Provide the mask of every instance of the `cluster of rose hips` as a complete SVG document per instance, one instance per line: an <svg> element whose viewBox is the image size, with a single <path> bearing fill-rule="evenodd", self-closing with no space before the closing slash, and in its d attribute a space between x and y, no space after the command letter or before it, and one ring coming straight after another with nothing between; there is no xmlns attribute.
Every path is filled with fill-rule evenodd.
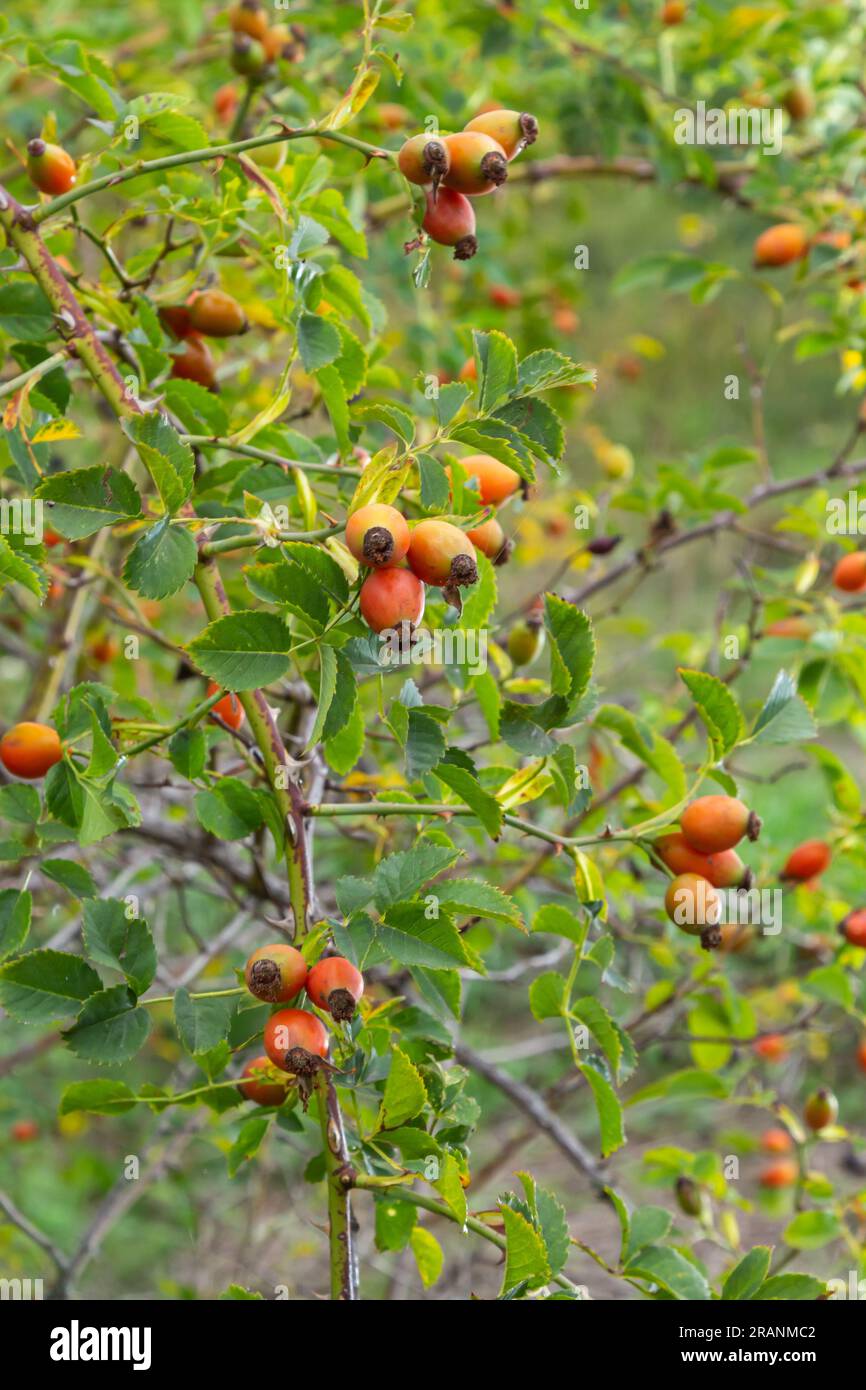
<svg viewBox="0 0 866 1390"><path fill-rule="evenodd" d="M373 632L412 630L420 621L424 611L427 585L440 589L446 602L460 608L460 588L474 584L478 577L476 548L496 563L502 563L511 548L495 515L465 533L452 523L436 518L426 518L410 528L405 518L394 506L373 502L351 513L346 526L346 544L357 561L372 572L362 582L359 598L361 614ZM480 502L489 508L504 501L516 491L520 483L519 474L490 455L478 454L460 460L460 467L477 490Z"/></svg>
<svg viewBox="0 0 866 1390"><path fill-rule="evenodd" d="M454 259L461 260L471 259L477 252L475 211L470 199L492 192L507 180L509 163L538 138L538 123L531 114L493 108L474 117L461 132L445 135L418 134L407 140L398 154L398 165L406 180L425 189L426 209L422 224L423 231L436 243L454 248ZM412 250L419 243L409 242L406 249Z"/></svg>
<svg viewBox="0 0 866 1390"><path fill-rule="evenodd" d="M788 1130L781 1127L774 1127L765 1131L760 1138L760 1149L774 1160L763 1167L758 1177L759 1186L773 1190L793 1186L799 1179L801 1170L798 1161L790 1156L794 1150L794 1141ZM817 1136L837 1119L839 1107L835 1095L825 1087L810 1095L804 1106L803 1115L806 1126ZM708 1209L706 1193L697 1182L687 1177L679 1177L676 1182L675 1191L678 1204L686 1214L698 1218L704 1217Z"/></svg>
<svg viewBox="0 0 866 1390"><path fill-rule="evenodd" d="M182 350L172 356L171 377L193 381L211 391L217 390L216 365L205 338L226 338L246 332L249 325L244 311L233 297L218 289L207 289L192 294L184 305L163 306L159 311L160 320L174 339L183 344Z"/></svg>
<svg viewBox="0 0 866 1390"><path fill-rule="evenodd" d="M294 1001L303 989L314 1005L338 1022L350 1022L364 991L364 978L351 962L340 956L324 957L310 968L300 950L285 943L277 943L257 949L247 960L244 973L247 988L254 997L268 1004L283 1004ZM265 1053L249 1061L244 1068L239 1088L245 1098L263 1106L279 1106L285 1101L289 1088L296 1085L306 1101L312 1079L329 1052L329 1034L321 1020L310 1011L300 1008L280 1008L268 1018L263 1035Z"/></svg>
<svg viewBox="0 0 866 1390"><path fill-rule="evenodd" d="M716 949L723 942L719 926L723 904L717 888L748 888L752 880L751 872L733 849L744 837L757 840L761 826L759 818L739 799L724 795L710 795L693 800L680 819L680 832L668 832L655 843L655 851L661 860L674 874L665 895L665 908L671 920L687 934L699 936L705 949Z"/></svg>
<svg viewBox="0 0 866 1390"><path fill-rule="evenodd" d="M229 22L233 37L232 41L231 62L236 72L251 82L265 82L279 61L297 63L304 57L306 34L300 25L269 25L267 12L260 0L240 0L229 12Z"/></svg>

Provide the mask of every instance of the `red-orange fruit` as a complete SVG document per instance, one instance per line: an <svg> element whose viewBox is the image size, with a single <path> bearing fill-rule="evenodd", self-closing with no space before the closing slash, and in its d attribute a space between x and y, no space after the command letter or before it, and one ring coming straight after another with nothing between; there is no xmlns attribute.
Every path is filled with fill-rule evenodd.
<svg viewBox="0 0 866 1390"><path fill-rule="evenodd" d="M404 623L413 626L420 622L425 607L425 594L424 587L420 580L409 568L385 568L372 572L365 580L360 591L360 611L367 624L377 633L389 630L400 630Z"/></svg>
<svg viewBox="0 0 866 1390"><path fill-rule="evenodd" d="M707 928L717 928L722 912L723 905L720 895L708 880L694 873L685 873L674 878L668 886L665 897L665 909L669 918L681 930L690 935L702 935Z"/></svg>
<svg viewBox="0 0 866 1390"><path fill-rule="evenodd" d="M328 1053L329 1035L321 1021L312 1013L297 1009L282 1009L271 1015L264 1028L263 1041L267 1056L274 1065L294 1075L305 1075L315 1070L314 1058L326 1058Z"/></svg>
<svg viewBox="0 0 866 1390"><path fill-rule="evenodd" d="M859 1045L857 1051L857 1062L860 1069L866 1072L866 1038Z"/></svg>
<svg viewBox="0 0 866 1390"><path fill-rule="evenodd" d="M463 532L451 524L431 517L421 522L412 530L408 558L412 572L426 583L437 586L461 586L474 584L478 577L474 547Z"/></svg>
<svg viewBox="0 0 866 1390"><path fill-rule="evenodd" d="M807 1100L804 1107L804 1119L807 1126L815 1132L819 1132L836 1121L839 1108L838 1101L833 1092L825 1088L821 1088L810 1096Z"/></svg>
<svg viewBox="0 0 866 1390"><path fill-rule="evenodd" d="M848 914L840 924L839 929L841 933L850 944L866 949L866 909L857 909Z"/></svg>
<svg viewBox="0 0 866 1390"><path fill-rule="evenodd" d="M23 779L35 780L44 776L51 767L62 759L62 749L59 735L53 727L36 722L24 721L12 727L0 740L0 760L8 772Z"/></svg>
<svg viewBox="0 0 866 1390"><path fill-rule="evenodd" d="M476 222L474 209L468 199L461 193L447 187L440 187L435 198L430 191L426 192L426 211L422 224L423 229L437 244L454 247L454 258L458 260L469 260L477 253Z"/></svg>
<svg viewBox="0 0 866 1390"><path fill-rule="evenodd" d="M866 588L866 552L857 551L845 555L838 561L833 572L832 581L835 587L845 592L859 592Z"/></svg>
<svg viewBox="0 0 866 1390"><path fill-rule="evenodd" d="M476 492L484 505L498 505L514 494L521 482L520 476L516 471L492 456L485 454L469 455L460 461L460 467L467 476L467 487ZM447 471L450 477L450 467Z"/></svg>
<svg viewBox="0 0 866 1390"><path fill-rule="evenodd" d="M10 1131L10 1135L13 1141L20 1143L30 1142L39 1137L39 1126L34 1120L21 1120L12 1124Z"/></svg>
<svg viewBox="0 0 866 1390"><path fill-rule="evenodd" d="M755 841L760 833L761 823L758 817L736 798L723 795L709 795L695 800L684 811L680 821L683 834L694 849L706 854L718 853L732 848L745 836Z"/></svg>
<svg viewBox="0 0 866 1390"><path fill-rule="evenodd" d="M508 161L513 160L525 147L534 143L538 136L538 123L535 117L528 113L520 113L516 111L498 108L474 116L466 125L465 130L483 133L494 140L502 149Z"/></svg>
<svg viewBox="0 0 866 1390"><path fill-rule="evenodd" d="M754 1041L753 1048L756 1054L766 1061L775 1063L784 1059L788 1052L788 1045L785 1037L779 1034L767 1034Z"/></svg>
<svg viewBox="0 0 866 1390"><path fill-rule="evenodd" d="M233 32L237 34L244 34L263 42L268 32L268 16L265 7L257 0L240 0L229 10L229 23Z"/></svg>
<svg viewBox="0 0 866 1390"><path fill-rule="evenodd" d="M792 1138L788 1131L779 1127L773 1127L763 1132L760 1139L760 1146L764 1152L772 1154L783 1154L791 1152L794 1146Z"/></svg>
<svg viewBox="0 0 866 1390"><path fill-rule="evenodd" d="M807 618L796 616L790 616L778 620L768 625L764 635L785 638L800 639L807 640L811 635L811 626Z"/></svg>
<svg viewBox="0 0 866 1390"><path fill-rule="evenodd" d="M492 517L480 525L467 531L466 535L475 548L492 560L494 564L501 565L508 560L511 550L511 544L497 518Z"/></svg>
<svg viewBox="0 0 866 1390"><path fill-rule="evenodd" d="M782 1159L764 1167L759 1176L759 1182L761 1186L770 1189L777 1189L792 1186L796 1183L799 1175L798 1163L793 1159Z"/></svg>
<svg viewBox="0 0 866 1390"><path fill-rule="evenodd" d="M398 510L390 505L375 503L360 508L349 517L346 527L346 543L353 556L363 564L372 567L397 564L407 553L410 542L410 531L405 519Z"/></svg>
<svg viewBox="0 0 866 1390"><path fill-rule="evenodd" d="M766 229L756 240L754 246L754 264L756 268L772 268L785 266L804 257L808 250L809 240L803 228L794 223L781 223Z"/></svg>
<svg viewBox="0 0 866 1390"><path fill-rule="evenodd" d="M363 976L352 963L343 957L336 956L323 958L310 969L306 986L309 997L316 1006L330 1013L337 1021L347 1021L353 1017L358 1000L362 997L364 990Z"/></svg>
<svg viewBox="0 0 866 1390"><path fill-rule="evenodd" d="M301 952L287 943L274 943L259 948L250 955L245 966L245 980L248 990L257 998L269 1003L285 1003L295 998L306 985L308 972L307 962Z"/></svg>
<svg viewBox="0 0 866 1390"><path fill-rule="evenodd" d="M782 879L804 882L821 874L829 867L832 857L832 853L828 845L823 841L815 839L804 842L795 848L788 857L781 875Z"/></svg>
<svg viewBox="0 0 866 1390"><path fill-rule="evenodd" d="M212 708L210 712L218 717L227 725L236 731L244 724L245 714L239 699L235 692L225 694ZM214 682L209 682L207 693L210 696L217 693L219 686Z"/></svg>
<svg viewBox="0 0 866 1390"><path fill-rule="evenodd" d="M27 146L27 170L32 181L41 192L55 196L68 192L76 182L77 173L75 161L62 147L47 142L38 137L30 141Z"/></svg>
<svg viewBox="0 0 866 1390"><path fill-rule="evenodd" d="M214 94L213 105L215 116L224 124L230 124L237 110L239 99L237 89L233 83L225 83Z"/></svg>
<svg viewBox="0 0 866 1390"><path fill-rule="evenodd" d="M267 1107L279 1106L283 1104L292 1081L287 1073L284 1082L275 1081L267 1076L272 1067L267 1055L262 1055L249 1061L243 1069L242 1075L245 1079L238 1083L238 1088L246 1099Z"/></svg>
<svg viewBox="0 0 866 1390"><path fill-rule="evenodd" d="M444 180L447 187L467 196L478 196L491 192L505 182L508 176L506 154L498 142L488 135L476 130L466 131L443 137L449 159L449 168Z"/></svg>
<svg viewBox="0 0 866 1390"><path fill-rule="evenodd" d="M418 185L437 185L448 171L450 164L450 159L445 142L438 137L424 133L409 138L398 152L397 162L401 173L411 182Z"/></svg>
<svg viewBox="0 0 866 1390"><path fill-rule="evenodd" d="M674 874L693 873L707 878L712 885L718 888L740 887L748 888L752 880L752 873L732 849L713 854L703 854L695 850L682 832L670 832L656 842L655 849L662 861Z"/></svg>
<svg viewBox="0 0 866 1390"><path fill-rule="evenodd" d="M231 296L219 289L209 289L195 294L189 302L189 322L194 331L210 337L227 337L244 333L250 325L240 304Z"/></svg>
<svg viewBox="0 0 866 1390"><path fill-rule="evenodd" d="M172 355L171 377L179 379L190 380L213 392L217 387L215 362L208 346L198 334L191 333L186 338L181 352Z"/></svg>

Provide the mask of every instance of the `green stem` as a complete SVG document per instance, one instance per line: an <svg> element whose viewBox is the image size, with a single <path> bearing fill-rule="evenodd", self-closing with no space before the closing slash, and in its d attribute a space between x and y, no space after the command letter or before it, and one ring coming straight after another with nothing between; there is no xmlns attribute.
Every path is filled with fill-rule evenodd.
<svg viewBox="0 0 866 1390"><path fill-rule="evenodd" d="M145 751L172 736L185 727L190 727L199 721L219 700L223 698L224 692L220 689L195 706L190 712L172 726L160 728L157 732L138 743L123 751L123 757L129 758Z"/></svg>
<svg viewBox="0 0 866 1390"><path fill-rule="evenodd" d="M41 377L67 360L68 354L66 350L62 350L44 359L31 368L0 384L0 398L12 394L32 379Z"/></svg>
<svg viewBox="0 0 866 1390"><path fill-rule="evenodd" d="M457 804L440 803L386 802L371 801L352 803L326 803L306 806L306 814L315 817L335 817L359 815L413 815L472 816L476 814L470 807ZM564 836L535 825L516 816L505 813L503 820L505 824L524 833L567 848L587 846L602 843L633 841L638 833L638 826L631 830L605 831L597 835L577 837Z"/></svg>
<svg viewBox="0 0 866 1390"><path fill-rule="evenodd" d="M237 986L220 990L191 992L189 996L192 999L207 999L240 995L247 992L245 986ZM138 1000L139 1005L146 1006L169 1003L173 1003L175 996L171 995L142 998Z"/></svg>
<svg viewBox="0 0 866 1390"><path fill-rule="evenodd" d="M464 1222L444 1203L406 1187L400 1191L400 1199L408 1201L416 1206L464 1227L504 1251L507 1249L507 1239L476 1218L468 1214ZM366 1174L360 1173L355 1175L354 1186L360 1189L378 1190L382 1185ZM572 1292L577 1291L577 1286L563 1274L553 1275L550 1281Z"/></svg>
<svg viewBox="0 0 866 1390"><path fill-rule="evenodd" d="M33 224L40 224L74 203L95 193L118 186L132 179L194 163L199 163L286 141L309 138L329 140L365 154L368 159L380 157L395 158L394 154L350 136L343 132L315 127L301 130L286 130L275 134L254 136L149 160L139 160L132 164L82 184L55 198L32 212Z"/></svg>
<svg viewBox="0 0 866 1390"><path fill-rule="evenodd" d="M331 1299L337 1301L355 1301L358 1297L356 1265L353 1236L350 1191L356 1180L356 1175L350 1164L339 1107L333 1085L327 1071L321 1070L316 1079L317 1103L322 1133L328 1192Z"/></svg>
<svg viewBox="0 0 866 1390"><path fill-rule="evenodd" d="M273 718L265 696L260 690L236 692L262 756L269 783L283 817L288 839L286 852L289 893L295 921L295 942L299 942L308 932L312 892L306 831L303 814L303 797L291 770L291 762ZM213 622L226 615L230 610L218 569L213 559L201 559L194 576L209 621Z"/></svg>
<svg viewBox="0 0 866 1390"><path fill-rule="evenodd" d="M294 468L315 474L332 474L349 477L360 477L362 472L360 467L302 461L287 458L272 451L268 451L249 445L234 443L231 439L226 437L191 435L180 435L182 441L198 448L222 448L241 455L287 468Z"/></svg>
<svg viewBox="0 0 866 1390"><path fill-rule="evenodd" d="M249 535L231 537L205 543L200 552L205 559L220 554L260 546L265 542L261 531L257 530ZM345 529L343 525L331 525L305 532L277 532L279 542L298 541L314 541L338 534Z"/></svg>

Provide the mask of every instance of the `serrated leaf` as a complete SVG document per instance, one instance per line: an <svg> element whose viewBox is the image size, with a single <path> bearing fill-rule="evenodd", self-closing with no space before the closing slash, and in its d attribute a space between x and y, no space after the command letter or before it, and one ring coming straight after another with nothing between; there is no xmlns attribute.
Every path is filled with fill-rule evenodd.
<svg viewBox="0 0 866 1390"><path fill-rule="evenodd" d="M427 1102L427 1092L420 1073L407 1055L399 1047L393 1047L392 1058L378 1117L377 1131L398 1128L421 1112Z"/></svg>
<svg viewBox="0 0 866 1390"><path fill-rule="evenodd" d="M103 986L98 973L80 957L50 949L44 949L31 952L7 963L0 970L0 1004L17 1020L24 1023L54 1023L77 1013L82 1003Z"/></svg>
<svg viewBox="0 0 866 1390"><path fill-rule="evenodd" d="M293 639L283 620L276 615L262 612L238 612L216 620L186 646L186 651L199 669L227 691L244 691L267 685L284 675L290 664L289 654Z"/></svg>
<svg viewBox="0 0 866 1390"><path fill-rule="evenodd" d="M140 497L132 481L123 473L109 467L97 465L53 475L42 482L36 490L36 497L46 503L46 512L53 528L69 540L79 540L88 537L105 526L137 518L141 512Z"/></svg>
<svg viewBox="0 0 866 1390"><path fill-rule="evenodd" d="M140 1050L150 1033L151 1019L146 1009L137 1007L135 994L123 983L95 993L85 1002L74 1024L62 1035L68 1047L83 1060L104 1065L114 1065L130 1060Z"/></svg>
<svg viewBox="0 0 866 1390"><path fill-rule="evenodd" d="M129 554L124 567L123 577L128 587L150 599L160 599L178 592L191 577L195 569L198 553L194 538L186 528L172 525L169 517L165 517L142 534Z"/></svg>

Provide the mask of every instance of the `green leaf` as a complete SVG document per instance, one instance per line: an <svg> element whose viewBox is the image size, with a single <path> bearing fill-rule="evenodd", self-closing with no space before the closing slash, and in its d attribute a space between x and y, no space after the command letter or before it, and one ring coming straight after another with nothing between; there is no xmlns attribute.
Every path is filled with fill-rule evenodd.
<svg viewBox="0 0 866 1390"><path fill-rule="evenodd" d="M224 689L231 691L244 691L265 686L285 675L290 663L289 653L293 643L292 635L281 618L265 612L238 612L216 620L186 646L186 650L198 669Z"/></svg>
<svg viewBox="0 0 866 1390"><path fill-rule="evenodd" d="M753 1299L759 1301L814 1301L826 1294L827 1286L824 1281L804 1274L794 1273L787 1273L771 1277L758 1290Z"/></svg>
<svg viewBox="0 0 866 1390"><path fill-rule="evenodd" d="M194 1055L206 1053L227 1037L232 1016L237 1005L237 996L222 996L198 998L194 999L186 988L181 988L175 993L174 1008L174 1017L180 1039L187 1051Z"/></svg>
<svg viewBox="0 0 866 1390"><path fill-rule="evenodd" d="M0 817L17 824L32 825L39 819L41 812L39 796L35 788L21 783L11 783L0 787Z"/></svg>
<svg viewBox="0 0 866 1390"><path fill-rule="evenodd" d="M194 781L201 777L204 771L207 753L207 741L203 730L198 727L180 729L169 740L167 750L170 761L180 775L190 781Z"/></svg>
<svg viewBox="0 0 866 1390"><path fill-rule="evenodd" d="M378 1117L377 1131L398 1128L421 1112L427 1102L427 1092L420 1073L407 1055L399 1047L393 1047L392 1058Z"/></svg>
<svg viewBox="0 0 866 1390"><path fill-rule="evenodd" d="M141 501L135 486L127 475L107 466L95 465L52 475L43 481L36 490L36 497L48 504L46 510L52 527L69 540L80 540L93 534L105 526L137 518L141 513Z"/></svg>
<svg viewBox="0 0 866 1390"><path fill-rule="evenodd" d="M128 918L126 905L117 899L89 899L84 905L84 940L87 953L96 963L123 973L130 987L137 995L141 995L151 984L156 973L157 957L152 935L144 920L137 917Z"/></svg>
<svg viewBox="0 0 866 1390"><path fill-rule="evenodd" d="M636 1257L640 1250L665 1238L672 1225L671 1213L662 1208L651 1205L647 1205L636 1208L630 1219L627 1239L623 1247L622 1256L623 1263L627 1263Z"/></svg>
<svg viewBox="0 0 866 1390"><path fill-rule="evenodd" d="M54 319L51 304L39 286L31 280L23 279L0 286L0 329L10 337L23 342L40 342L52 336L55 331Z"/></svg>
<svg viewBox="0 0 866 1390"><path fill-rule="evenodd" d="M124 580L128 587L150 599L160 599L178 592L191 577L195 569L198 554L195 540L187 528L172 525L169 517L165 517L141 535L127 558L123 573Z"/></svg>
<svg viewBox="0 0 866 1390"><path fill-rule="evenodd" d="M150 1032L151 1020L146 1009L137 1007L134 993L125 985L117 985L93 994L83 1006L73 1026L63 1033L64 1040L72 1051L83 1060L102 1065L114 1065L130 1060L143 1046Z"/></svg>
<svg viewBox="0 0 866 1390"><path fill-rule="evenodd" d="M17 1020L24 1023L52 1023L76 1014L81 1004L103 986L98 973L80 957L51 949L35 950L6 964L0 970L0 1004Z"/></svg>
<svg viewBox="0 0 866 1390"><path fill-rule="evenodd" d="M804 1250L818 1249L839 1237L841 1233L841 1225L837 1215L832 1211L816 1210L798 1213L789 1223L783 1234L783 1240L792 1248Z"/></svg>
<svg viewBox="0 0 866 1390"><path fill-rule="evenodd" d="M675 1299L682 1300L705 1301L710 1299L710 1291L706 1280L697 1268L678 1251L670 1247L651 1246L642 1249L627 1267L628 1276L645 1278L660 1286Z"/></svg>
<svg viewBox="0 0 866 1390"><path fill-rule="evenodd" d="M99 1079L85 1082L75 1083L67 1087L62 1094L59 1109L60 1116L82 1111L108 1115L123 1113L133 1108L135 1104L134 1094L125 1082L117 1080Z"/></svg>
<svg viewBox="0 0 866 1390"><path fill-rule="evenodd" d="M480 917L524 929L524 923L519 909L512 899L501 890L485 881L462 878L441 881L436 887L436 893L440 904L454 915L462 914Z"/></svg>
<svg viewBox="0 0 866 1390"><path fill-rule="evenodd" d="M765 1281L770 1262L772 1247L759 1245L748 1251L727 1275L722 1286L722 1300L747 1300L753 1298L758 1290Z"/></svg>
<svg viewBox="0 0 866 1390"><path fill-rule="evenodd" d="M506 335L497 331L486 332L473 331L474 354L480 369L478 402L480 410L486 413L501 400L515 390L517 383L517 360L515 346Z"/></svg>
<svg viewBox="0 0 866 1390"><path fill-rule="evenodd" d="M411 1232L410 1243L424 1288L432 1287L440 1277L444 1263L444 1257L442 1249L435 1237L426 1228L416 1225Z"/></svg>
<svg viewBox="0 0 866 1390"><path fill-rule="evenodd" d="M551 1271L544 1242L539 1234L525 1216L503 1203L499 1209L503 1219L506 1241L506 1259L500 1296L524 1283L531 1288L540 1288L551 1279Z"/></svg>
<svg viewBox="0 0 866 1390"><path fill-rule="evenodd" d="M720 759L734 748L744 733L742 716L738 704L725 684L715 677L700 671L679 668L679 675L689 690L699 714L708 731L716 757Z"/></svg>
<svg viewBox="0 0 866 1390"><path fill-rule="evenodd" d="M237 1137L228 1154L227 1163L229 1177L234 1177L244 1162L256 1155L270 1127L271 1116L251 1116L242 1126Z"/></svg>
<svg viewBox="0 0 866 1390"><path fill-rule="evenodd" d="M374 897L377 906L381 912L390 905L410 899L436 875L452 865L460 856L460 851L451 847L422 843L411 850L394 853L381 860L374 873Z"/></svg>
<svg viewBox="0 0 866 1390"><path fill-rule="evenodd" d="M229 841L245 839L259 828L263 819L263 809L254 791L244 782L238 778L224 777L211 789L199 791L194 798L196 816L205 830L218 838Z"/></svg>
<svg viewBox="0 0 866 1390"><path fill-rule="evenodd" d="M320 671L315 720L307 742L307 747L314 747L321 737L335 692L337 683L337 654L332 647L322 644L319 648Z"/></svg>
<svg viewBox="0 0 866 1390"><path fill-rule="evenodd" d="M0 891L0 961L18 953L26 941L30 926L32 907L32 898L29 892L11 888Z"/></svg>
<svg viewBox="0 0 866 1390"><path fill-rule="evenodd" d="M191 447L184 443L163 414L157 412L128 417L121 423L124 432L136 448L155 483L166 511L170 514L175 514L190 496L194 482L194 457Z"/></svg>
<svg viewBox="0 0 866 1390"><path fill-rule="evenodd" d="M625 1140L622 1111L618 1097L608 1081L594 1065L587 1061L578 1068L589 1084L594 1096L600 1126L601 1154L605 1158L622 1146Z"/></svg>
<svg viewBox="0 0 866 1390"><path fill-rule="evenodd" d="M584 913L583 920L560 904L545 904L536 914L532 922L532 933L547 933L561 936L571 941L582 951L587 935L591 919Z"/></svg>
<svg viewBox="0 0 866 1390"><path fill-rule="evenodd" d="M375 1202L375 1240L376 1248L381 1251L400 1251L406 1248L416 1224L419 1209L409 1201L401 1201L395 1192L377 1196ZM389 1139L396 1137L389 1134Z"/></svg>
<svg viewBox="0 0 866 1390"><path fill-rule="evenodd" d="M534 1017L539 1021L549 1018L561 1017L563 1013L566 981L562 975L556 972L544 972L533 980L529 988L529 1004Z"/></svg>
<svg viewBox="0 0 866 1390"><path fill-rule="evenodd" d="M460 1167L452 1154L445 1153L440 1161L439 1175L432 1184L456 1219L458 1226L464 1227L467 1215L467 1203L466 1194L460 1179Z"/></svg>
<svg viewBox="0 0 866 1390"><path fill-rule="evenodd" d="M78 899L95 898L99 896L99 891L87 869L74 861L65 859L46 859L41 862L40 870L49 879L60 884Z"/></svg>
<svg viewBox="0 0 866 1390"><path fill-rule="evenodd" d="M297 336L298 348L305 370L311 374L330 363L338 356L341 350L341 337L335 326L320 316L310 313L302 313L298 319Z"/></svg>
<svg viewBox="0 0 866 1390"><path fill-rule="evenodd" d="M622 1057L622 1044L619 1033L607 1010L594 997L588 996L579 999L572 1004L571 1011L574 1017L588 1029L601 1048L615 1075L618 1074Z"/></svg>
<svg viewBox="0 0 866 1390"><path fill-rule="evenodd" d="M817 728L810 710L797 691L796 680L788 673L782 670L777 676L770 693L756 721L751 738L752 742L775 744L801 743L817 737Z"/></svg>
<svg viewBox="0 0 866 1390"><path fill-rule="evenodd" d="M589 684L595 656L595 643L590 620L582 610L548 592L545 596L546 625L551 636L551 688L554 693L566 697L571 701L583 695Z"/></svg>
<svg viewBox="0 0 866 1390"><path fill-rule="evenodd" d="M632 1095L627 1103L630 1107L647 1101L671 1097L680 1097L684 1099L713 1098L725 1098L729 1093L729 1085L725 1080L714 1074L696 1070L683 1070L666 1075Z"/></svg>
<svg viewBox="0 0 866 1390"><path fill-rule="evenodd" d="M488 834L493 839L497 838L502 828L503 808L494 796L482 788L477 778L466 769L444 760L436 766L435 775L460 797L461 801L471 809Z"/></svg>

